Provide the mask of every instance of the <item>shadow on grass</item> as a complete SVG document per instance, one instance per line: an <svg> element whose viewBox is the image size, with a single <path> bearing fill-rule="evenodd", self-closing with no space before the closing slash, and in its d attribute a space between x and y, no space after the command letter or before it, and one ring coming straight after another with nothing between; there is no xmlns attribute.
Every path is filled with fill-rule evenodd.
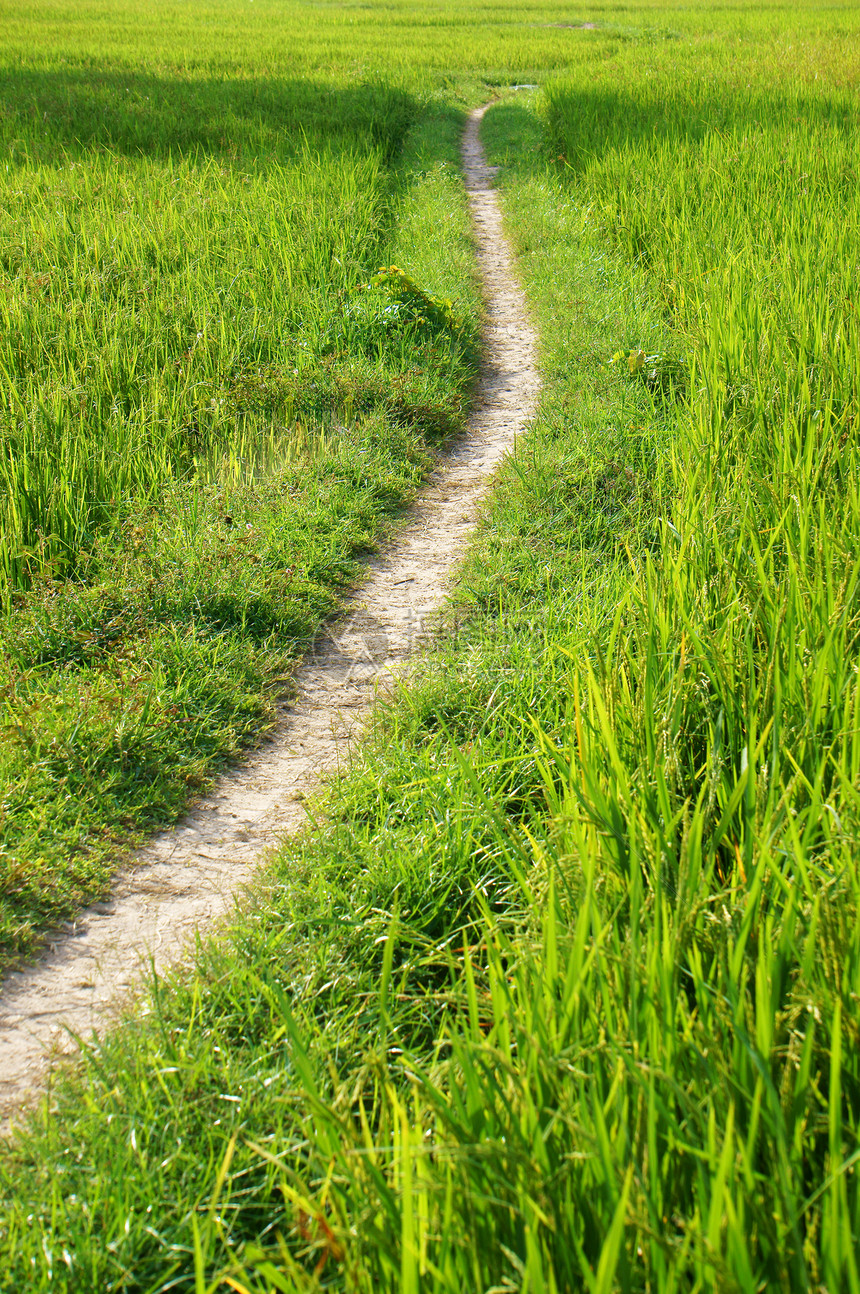
<svg viewBox="0 0 860 1294"><path fill-rule="evenodd" d="M580 172L605 154L635 145L648 147L669 142L699 143L715 132L739 131L753 135L773 125L775 120L813 132L825 130L854 138L860 123L860 111L849 100L815 96L774 98L773 92L743 91L722 85L709 94L696 85L687 96L654 93L649 95L600 86L578 92L562 84L547 87L542 120L531 110L513 101L495 105L485 119L484 136L492 150L508 149L508 161L521 169L532 161L541 167L547 160L562 161L568 171Z"/></svg>
<svg viewBox="0 0 860 1294"><path fill-rule="evenodd" d="M352 86L337 86L308 79L202 78L178 73L173 77L105 68L47 70L9 67L0 71L0 122L12 159L32 165L34 161L56 162L58 152L75 157L95 148L128 155L215 154L230 160L282 161L293 157L306 141L350 148L378 147L389 161L420 108L417 98L378 79Z"/></svg>

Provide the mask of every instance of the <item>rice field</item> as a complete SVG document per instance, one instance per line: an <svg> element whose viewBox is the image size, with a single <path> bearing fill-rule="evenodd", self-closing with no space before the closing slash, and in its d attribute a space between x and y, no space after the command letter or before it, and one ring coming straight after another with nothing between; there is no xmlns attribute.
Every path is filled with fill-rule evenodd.
<svg viewBox="0 0 860 1294"><path fill-rule="evenodd" d="M166 483L189 475L199 453L293 423L290 388L321 349L321 335L331 331L346 297L372 269L390 217L392 194L383 154L403 132L410 108L401 95L380 96L375 116L372 90L366 95L367 128L327 130L312 142L302 131L304 112L310 119L314 106L303 99L280 105L279 129L290 144L273 147L259 119L248 132L225 137L226 158L214 156L193 128L149 143L140 131L130 94L123 95L122 135L82 160L81 149L57 140L51 161L18 163L16 187L8 192L5 221L2 368L6 379L1 550L8 589L26 588L33 574L73 574L100 531L117 526L132 509L159 499ZM117 97L116 80L82 80L71 120L103 120L102 102Z"/></svg>
<svg viewBox="0 0 860 1294"><path fill-rule="evenodd" d="M0 1160L0 1285L49 1290L337 1290L846 1291L860 1290L860 871L858 359L858 16L850 5L659 7L480 6L473 12L403 3L383 7L314 6L313 41L300 6L260 10L231 37L237 61L259 36L292 49L303 76L379 76L382 67L407 140L448 138L448 151L411 164L411 189L389 188L405 154L353 131L336 142L355 168L356 217L369 232L359 282L381 247L416 248L417 278L431 287L437 255L449 266L443 287L473 327L479 312L454 224L456 112L499 92L483 130L540 340L545 390L535 428L502 470L436 650L321 807L315 832L283 846L255 900L229 933L90 1053ZM163 27L148 13L100 32L71 21L62 40L83 60L99 40L122 60L145 30L157 59L197 22L214 62L231 46L212 14L169 7ZM268 436L277 417L241 414L221 376L229 349L196 322L204 397L233 412L201 414L218 458L240 426ZM323 257L290 326L317 355L351 279L312 296L330 262ZM468 381L468 354L456 339L433 339L445 411ZM201 455L177 438L161 461L163 500L192 488ZM286 429L311 400L301 384L276 409ZM200 238L196 273L207 302L218 297ZM407 364L414 342L386 341L385 364ZM427 451L386 440L390 463ZM201 147L194 163L214 183L215 159ZM181 376L158 385L180 409ZM401 426L384 402L384 377L374 415ZM41 17L45 58L59 28ZM325 188L307 188L312 210L324 209Z"/></svg>
<svg viewBox="0 0 860 1294"><path fill-rule="evenodd" d="M7 162L2 178L0 330L0 640L0 776L4 785L0 852L0 965L37 947L44 931L103 893L129 842L176 815L224 759L253 743L272 721L275 677L287 691L292 664L362 570L356 556L372 548L431 460L434 444L461 425L471 373L478 308L455 166L458 112L375 76L275 79L252 67L178 71L144 53L142 29L136 65L103 48L98 59L73 48L17 61L12 44L0 83ZM417 327L396 318L386 288L370 283L377 268L401 257L426 287L458 303L452 327Z"/></svg>

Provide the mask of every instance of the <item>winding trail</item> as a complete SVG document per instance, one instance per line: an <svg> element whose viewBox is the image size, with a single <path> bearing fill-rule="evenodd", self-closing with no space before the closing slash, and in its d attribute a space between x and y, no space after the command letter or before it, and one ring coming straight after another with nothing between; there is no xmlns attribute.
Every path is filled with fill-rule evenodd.
<svg viewBox="0 0 860 1294"><path fill-rule="evenodd" d="M478 506L497 465L534 412L539 387L532 330L526 320L524 298L514 278L497 198L477 134L484 108L471 112L461 150L488 317L483 366L476 407L465 433L433 470L408 519L385 554L369 562L370 577L296 674L297 698L283 707L276 729L248 760L219 780L211 793L174 828L157 835L116 880L110 901L87 908L59 937L39 963L10 974L0 994L0 1119L5 1119L44 1087L52 1063L76 1049L75 1035L87 1037L104 1024L148 968L163 969L182 955L195 934L228 910L267 849L307 821L302 801L337 764L366 720L376 693L420 646L426 619L440 607L476 520Z"/></svg>

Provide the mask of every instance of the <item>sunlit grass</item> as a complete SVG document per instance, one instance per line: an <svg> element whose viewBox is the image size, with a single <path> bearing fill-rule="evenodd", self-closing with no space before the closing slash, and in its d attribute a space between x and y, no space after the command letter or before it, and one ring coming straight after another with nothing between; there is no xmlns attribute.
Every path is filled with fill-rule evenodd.
<svg viewBox="0 0 860 1294"><path fill-rule="evenodd" d="M360 761L316 809L316 831L286 847L227 941L200 949L194 974L175 977L52 1094L53 1114L3 1160L3 1279L38 1289L345 1290L859 1290L860 955L857 418L856 15L809 5L795 11L591 9L597 31L540 27L569 13L483 7L469 37L446 8L391 12L412 33L395 58L428 66L456 46L461 83L511 35L510 79L533 58L566 75L492 109L484 129L541 339L545 392L537 424L502 470L433 659L386 712ZM406 208L399 225L419 282L432 285L434 249ZM415 35L432 21L445 33L431 59ZM440 226L451 192L437 179L432 219ZM334 47L350 11L324 9ZM374 9L358 18L363 33L381 20Z"/></svg>
<svg viewBox="0 0 860 1294"><path fill-rule="evenodd" d="M35 947L41 931L102 892L125 845L178 813L215 767L247 745L274 720L273 699L326 616L335 610L393 515L413 494L438 442L462 424L472 372L477 311L461 192L454 171L459 116L439 109L421 124L407 95L370 86L359 98L366 111L310 141L316 99L290 100L301 120L274 156L225 162L206 155L119 159L97 148L65 166L18 169L20 191L7 216L9 293L5 297L5 438L0 441L0 559L5 571L0 759L4 787L0 853L0 961ZM379 264L398 258L429 288L456 299L456 320L393 324L385 291L367 285ZM396 159L385 159L411 122L412 136Z"/></svg>

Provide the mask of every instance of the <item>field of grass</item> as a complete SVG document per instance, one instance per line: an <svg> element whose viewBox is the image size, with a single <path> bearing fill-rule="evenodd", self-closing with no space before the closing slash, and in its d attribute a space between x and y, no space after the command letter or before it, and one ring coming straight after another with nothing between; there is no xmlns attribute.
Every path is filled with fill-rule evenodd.
<svg viewBox="0 0 860 1294"><path fill-rule="evenodd" d="M415 489L440 440L463 425L479 314L457 168L458 110L377 80L261 80L169 75L162 69L84 68L66 63L6 69L3 130L10 160L3 178L0 460L0 643L0 965L36 946L41 932L103 892L124 844L177 814L211 771L267 727L276 691L288 689L291 666L361 571L360 560ZM410 303L391 303L383 287L367 287L377 266L401 260L429 290L455 299L455 327L427 327L410 321Z"/></svg>
<svg viewBox="0 0 860 1294"><path fill-rule="evenodd" d="M540 80L542 90L501 97L483 128L540 338L545 389L537 424L502 470L435 654L385 715L355 768L325 795L316 831L286 846L225 942L201 948L194 971L164 984L51 1094L49 1106L0 1161L0 1287L46 1290L319 1290L860 1291L860 867L860 776L858 400L858 18L850 7L684 8L483 8L469 30L452 9L400 4L385 9L318 6L317 63L370 60L368 31L387 30L399 89L437 105L476 97L480 80ZM421 281L433 286L433 240L457 187L452 173L417 165L420 182L451 185L431 220L412 190L397 208L394 245L417 223ZM176 479L158 504L167 535L192 484ZM442 285L476 318L464 257ZM422 138L440 139L440 128L421 106ZM325 456L288 468L307 482ZM373 406L388 428L413 425ZM95 598L85 582L61 597ZM170 546L155 538L146 564Z"/></svg>

